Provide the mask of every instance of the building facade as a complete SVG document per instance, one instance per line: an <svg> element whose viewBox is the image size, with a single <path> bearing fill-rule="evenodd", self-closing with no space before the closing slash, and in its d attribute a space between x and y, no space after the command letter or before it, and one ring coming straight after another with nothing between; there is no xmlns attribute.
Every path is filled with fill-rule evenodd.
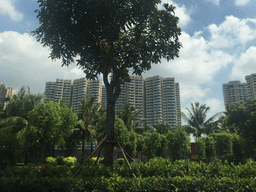
<svg viewBox="0 0 256 192"><path fill-rule="evenodd" d="M239 81L231 81L227 84L223 84L222 88L223 90L223 94L225 107L226 111L227 109L232 103L236 103L241 101L246 102L247 102L248 97L247 96L247 87L246 83L242 83Z"/></svg>
<svg viewBox="0 0 256 192"><path fill-rule="evenodd" d="M116 108L121 111L125 103L128 103L137 110L142 111L136 116L136 120L146 119L146 121L141 121L137 127L143 128L147 124L152 126L157 124L158 120L165 123L169 123L171 127L176 128L177 126L181 126L181 120L179 115L180 111L180 95L179 84L175 82L175 78L164 78L157 76L146 78L134 76L130 76L131 81L121 86L121 92L116 102ZM69 80L57 79L56 82L46 82L45 92L46 98L44 102L46 103L51 100L55 102L62 99L66 101L68 106L72 106L74 112L81 113L81 100L84 98L88 99L93 96L96 98L95 103L100 103L102 109L107 109L107 99L106 88L100 80L89 80L85 78L81 78L73 81Z"/></svg>
<svg viewBox="0 0 256 192"><path fill-rule="evenodd" d="M89 80L85 78L81 78L73 81L71 80L56 79L56 82L46 82L45 92L46 98L44 101L46 103L50 101L57 102L55 101L63 100L65 101L67 106L72 106L74 112L79 113L81 113L82 109L81 108L81 102L83 98L88 99L93 96L96 98L95 103L101 103L102 101L102 82L99 80Z"/></svg>
<svg viewBox="0 0 256 192"><path fill-rule="evenodd" d="M247 95L248 99L254 98L255 100L256 98L256 75L255 73L250 75L245 76L246 84L247 91Z"/></svg>
<svg viewBox="0 0 256 192"><path fill-rule="evenodd" d="M150 126L156 125L158 121L161 121L169 124L172 128L176 128L177 126L181 126L181 119L179 115L180 111L180 95L179 84L175 82L175 78L163 78L159 76L150 77L145 79L145 111L146 125L152 125Z"/></svg>
<svg viewBox="0 0 256 192"><path fill-rule="evenodd" d="M6 101L6 97L7 98L11 99L14 93L14 89L3 84L0 84L0 105L3 106L4 110L8 104L9 101Z"/></svg>

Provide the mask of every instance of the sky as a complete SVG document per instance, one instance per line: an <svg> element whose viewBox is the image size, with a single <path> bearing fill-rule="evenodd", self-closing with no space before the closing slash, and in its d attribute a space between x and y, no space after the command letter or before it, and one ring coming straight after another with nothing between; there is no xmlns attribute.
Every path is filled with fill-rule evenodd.
<svg viewBox="0 0 256 192"><path fill-rule="evenodd" d="M245 76L256 72L256 14L255 16L256 3L252 0L163 0L162 3L169 3L176 7L175 14L179 19L179 25L181 28L182 34L179 39L183 46L180 50L178 58L168 62L163 59L159 65L152 65L152 69L144 73L142 77L149 77L157 75L164 77L174 77L180 86L181 105L182 111L186 113L186 108L190 108L191 104L197 101L210 107L208 117L214 114L225 110L222 89L222 85L230 81L237 80L245 83ZM40 26L36 18L37 14L34 11L40 7L36 0L0 0L0 84L4 84L15 89L15 94L24 85L30 87L31 93L43 93L45 88L45 83L49 81L56 81L56 79L69 79L74 80L85 76L81 70L74 64L68 67L61 67L61 61L52 61L49 57L50 50L36 41L31 32Z"/></svg>

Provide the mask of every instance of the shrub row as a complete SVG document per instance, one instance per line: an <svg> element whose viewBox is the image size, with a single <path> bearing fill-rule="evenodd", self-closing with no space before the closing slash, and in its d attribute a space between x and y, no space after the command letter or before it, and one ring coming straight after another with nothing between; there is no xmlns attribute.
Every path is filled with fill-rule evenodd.
<svg viewBox="0 0 256 192"><path fill-rule="evenodd" d="M212 163L207 164L203 162L193 162L182 160L171 162L167 159L159 158L154 159L150 159L147 163L140 163L132 162L131 165L133 171L137 177L146 178L146 177L159 176L164 178L171 177L185 177L189 176L194 177L203 177L212 178L227 177L232 179L239 178L256 178L256 162L249 159L246 164L242 165L242 164L235 165L231 163L225 162L224 163L219 160L216 160ZM25 177L29 178L54 177L60 178L65 177L70 177L79 169L81 165L77 163L71 165L66 164L62 165L47 164L36 166L32 165L21 167L8 167L3 173L2 171L2 176L7 177ZM100 159L99 163L95 165L96 158L92 158L78 173L76 177L80 178L99 177L103 176L106 177L110 177L111 173L109 169L103 165L103 159ZM114 162L114 173L118 176L127 178L131 178L131 173L123 159L119 159Z"/></svg>
<svg viewBox="0 0 256 192"><path fill-rule="evenodd" d="M195 177L190 176L184 177L176 176L178 177L172 177L164 178L157 176L159 177L137 178L138 179L130 178L113 177L107 178L103 177L99 178L89 178L85 179L73 178L47 178L49 177L41 178L27 179L21 178L23 179L2 178L0 182L0 191L35 191L40 192L49 191L56 192L60 191L79 192L81 191L86 192L106 191L113 192L140 192L144 191L153 192L159 191L157 192L170 192L174 191L185 192L196 192L200 191L217 192L231 192L238 191L255 192L256 186L256 178L243 179L245 178L235 178L233 179L225 177L217 178Z"/></svg>

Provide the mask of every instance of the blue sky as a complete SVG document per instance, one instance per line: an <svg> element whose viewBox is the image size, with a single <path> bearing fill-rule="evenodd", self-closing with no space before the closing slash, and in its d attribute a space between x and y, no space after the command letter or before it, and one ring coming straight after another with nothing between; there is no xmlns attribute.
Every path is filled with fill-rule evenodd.
<svg viewBox="0 0 256 192"><path fill-rule="evenodd" d="M164 0L163 3L168 3L176 5L176 14L180 19L179 24L182 30L182 34L179 38L184 47L180 50L180 57L170 62L163 60L161 64L153 65L150 71L143 74L143 78L158 75L165 77L175 77L176 82L180 82L181 102L182 111L186 112L185 108L190 107L191 102L199 101L201 103L206 103L211 109L209 116L217 112L224 111L224 106L222 88L222 83L227 83L232 80L238 80L245 82L244 78L245 76L256 72L256 17L255 13L256 5L254 0ZM48 58L50 50L36 41L30 32L40 26L33 10L40 9L36 0L0 0L0 84L4 84L13 88L17 91L22 85L26 85L30 87L32 93L43 93L45 88L45 82L50 81L54 81L58 78L65 79L77 79L85 76L82 71L77 68L75 64L69 67L61 67L61 61L52 61Z"/></svg>

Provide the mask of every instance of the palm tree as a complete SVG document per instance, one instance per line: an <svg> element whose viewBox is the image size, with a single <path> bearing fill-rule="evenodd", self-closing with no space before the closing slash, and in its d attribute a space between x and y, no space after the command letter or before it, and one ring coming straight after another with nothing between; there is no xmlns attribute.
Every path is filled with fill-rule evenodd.
<svg viewBox="0 0 256 192"><path fill-rule="evenodd" d="M23 153L25 153L25 164L27 163L28 153L30 151L31 151L30 147L30 143L26 137L24 133L28 124L27 119L28 113L34 108L36 104L42 102L43 96L43 94L39 94L35 95L34 94L30 94L30 89L27 85L27 93L25 87L26 86L22 86L18 93L16 94L11 98L9 103L7 107L4 111L4 114L5 118L1 120L0 125L0 127L4 127L4 129L9 129L14 133L18 133L18 136L22 138L23 148Z"/></svg>
<svg viewBox="0 0 256 192"><path fill-rule="evenodd" d="M82 108L82 112L79 116L83 119L80 119L74 131L80 131L82 134L82 154L84 157L84 148L85 140L88 144L90 141L91 145L91 154L93 151L93 142L96 132L93 128L93 123L96 119L98 116L97 112L98 113L100 106L100 104L99 103L95 104L94 103L96 99L95 97L91 97L88 101L84 98L81 102Z"/></svg>
<svg viewBox="0 0 256 192"><path fill-rule="evenodd" d="M201 134L204 133L208 133L210 132L209 129L211 126L215 121L213 121L224 113L222 112L217 113L208 119L206 120L207 113L210 109L211 108L205 105L207 104L200 105L199 102L195 102L195 104L192 104L191 102L191 110L187 109L189 113L189 116L186 116L182 111L181 114L182 119L188 123L188 126L186 126L186 131L192 133L190 132L194 133L194 136L199 137L201 137Z"/></svg>
<svg viewBox="0 0 256 192"><path fill-rule="evenodd" d="M117 108L116 111L117 116L123 120L125 125L130 132L133 128L135 130L140 122L146 121L143 118L139 120L137 120L137 115L142 111L140 110L136 110L135 107L130 106L130 104L126 102L121 111L121 113Z"/></svg>

